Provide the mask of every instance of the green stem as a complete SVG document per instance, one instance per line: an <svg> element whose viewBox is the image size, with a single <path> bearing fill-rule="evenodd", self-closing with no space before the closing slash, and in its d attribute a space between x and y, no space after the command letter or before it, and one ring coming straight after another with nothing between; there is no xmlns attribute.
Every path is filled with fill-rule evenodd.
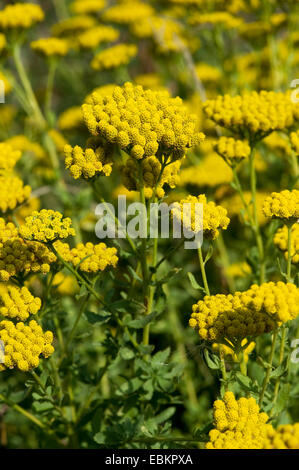
<svg viewBox="0 0 299 470"><path fill-rule="evenodd" d="M272 337L272 341L270 355L268 363L269 363L268 368L267 366L266 374L264 379L260 396L259 401L259 406L262 406L263 402L264 395L269 382L271 370L272 370L272 365L275 351L275 347L278 333L277 330L275 330Z"/></svg>
<svg viewBox="0 0 299 470"><path fill-rule="evenodd" d="M82 316L82 315L84 312L88 303L90 296L90 294L88 294L82 303L81 308L80 308L73 326L65 343L65 349L64 354L67 354L69 345L71 342L73 338L78 325Z"/></svg>
<svg viewBox="0 0 299 470"><path fill-rule="evenodd" d="M205 269L205 264L203 260L202 250L200 246L198 248L198 255L200 266L203 282L206 295L210 296L210 292L207 280Z"/></svg>
<svg viewBox="0 0 299 470"><path fill-rule="evenodd" d="M52 103L52 98L54 82L56 69L57 68L57 64L56 60L54 60L50 59L49 66L48 76L46 88L45 101L45 114L49 123L52 126L53 125L51 113Z"/></svg>
<svg viewBox="0 0 299 470"><path fill-rule="evenodd" d="M254 160L254 148L252 148L250 156L250 180L251 192L253 208L253 220L254 224L253 227L256 239L257 246L259 254L260 262L260 283L262 284L265 279L265 267L264 250L263 241L261 236L258 218L257 208L256 195L256 174Z"/></svg>
<svg viewBox="0 0 299 470"><path fill-rule="evenodd" d="M32 422L38 426L40 428L45 431L49 434L52 434L52 431L47 429L45 425L37 418L29 412L24 409L20 406L18 405L8 398L4 397L1 393L0 395L0 401L2 401L12 408L14 410L18 412L27 418Z"/></svg>

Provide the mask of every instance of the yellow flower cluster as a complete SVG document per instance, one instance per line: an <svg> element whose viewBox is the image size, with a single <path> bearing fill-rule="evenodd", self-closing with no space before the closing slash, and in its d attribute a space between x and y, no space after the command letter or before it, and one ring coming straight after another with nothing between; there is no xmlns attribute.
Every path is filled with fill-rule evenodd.
<svg viewBox="0 0 299 470"><path fill-rule="evenodd" d="M71 37L75 34L85 31L92 28L96 26L96 21L93 17L86 15L77 15L79 16L74 16L60 21L53 26L52 30L52 34L55 36Z"/></svg>
<svg viewBox="0 0 299 470"><path fill-rule="evenodd" d="M277 218L295 222L299 217L299 190L291 190L293 191L284 190L279 193L275 192L271 193L271 195L265 199L263 208L264 216L272 218Z"/></svg>
<svg viewBox="0 0 299 470"><path fill-rule="evenodd" d="M229 165L233 166L241 161L250 155L250 147L247 141L237 140L231 137L222 136L214 143L214 148L217 153L224 158L224 159Z"/></svg>
<svg viewBox="0 0 299 470"><path fill-rule="evenodd" d="M133 1L126 2L116 5L112 6L106 10L102 15L102 19L107 22L110 22L120 24L129 24L137 22L143 19L153 15L154 11L150 5L137 1L131 0Z"/></svg>
<svg viewBox="0 0 299 470"><path fill-rule="evenodd" d="M206 449L261 449L263 448L268 425L266 424L269 418L267 414L260 412L259 407L254 398L242 398L236 400L233 393L229 391L224 394L223 400L216 400L214 403L214 416L215 428L209 432L210 441L206 445Z"/></svg>
<svg viewBox="0 0 299 470"><path fill-rule="evenodd" d="M273 330L282 322L286 322L297 317L299 313L299 289L294 284L279 282L278 283L270 282L259 286L254 284L246 291L227 295L219 294L205 297L192 307L192 314L188 324L193 328L197 329L200 337L205 340L215 342L220 342L224 337L232 341L242 339L249 336L256 336Z"/></svg>
<svg viewBox="0 0 299 470"><path fill-rule="evenodd" d="M51 37L47 38L42 38L35 41L31 42L31 48L36 52L46 57L59 56L64 56L68 53L69 49L69 44L66 40L58 38Z"/></svg>
<svg viewBox="0 0 299 470"><path fill-rule="evenodd" d="M100 243L96 245L89 242L84 245L83 243L79 243L75 248L71 249L68 244L59 241L55 243L55 248L65 261L72 263L74 267L84 272L94 273L96 272L105 270L107 266L115 267L118 261L118 257L116 256L117 250L113 247L111 248L107 247L105 243Z"/></svg>
<svg viewBox="0 0 299 470"><path fill-rule="evenodd" d="M28 318L30 314L36 314L40 310L41 304L41 299L32 295L29 290L25 287L20 288L11 284L5 283L0 283L0 315L10 318L19 320L24 321Z"/></svg>
<svg viewBox="0 0 299 470"><path fill-rule="evenodd" d="M283 226L283 227L278 229L274 236L273 241L278 248L283 251L286 259L288 258L288 230L287 226ZM292 263L297 264L299 263L299 224L295 223L291 229L291 259Z"/></svg>
<svg viewBox="0 0 299 470"><path fill-rule="evenodd" d="M11 92L12 88L12 86L10 82L4 74L0 71L0 79L3 83L4 87L4 91L7 95L8 94Z"/></svg>
<svg viewBox="0 0 299 470"><path fill-rule="evenodd" d="M6 140L6 143L10 145L14 150L18 150L22 152L23 153L28 152L32 153L39 159L43 159L47 156L44 150L41 145L36 142L33 142L30 140L24 135L16 135Z"/></svg>
<svg viewBox="0 0 299 470"><path fill-rule="evenodd" d="M235 131L242 133L247 130L254 134L259 132L265 134L275 130L283 129L293 124L293 114L291 101L287 95L281 92L265 91L258 92L252 91L233 97L229 95L219 96L215 99L209 100L203 103L203 107L208 117L218 124Z"/></svg>
<svg viewBox="0 0 299 470"><path fill-rule="evenodd" d="M219 157L217 153L211 153L202 159L198 165L193 165L182 169L179 176L179 185L183 187L189 184L198 187L202 187L206 186L210 187L214 187L222 184L229 183L233 180L233 176L231 168L225 163L223 159Z"/></svg>
<svg viewBox="0 0 299 470"><path fill-rule="evenodd" d="M80 15L82 14L95 13L105 8L106 4L106 0L75 0L70 6L71 11L76 14Z"/></svg>
<svg viewBox="0 0 299 470"><path fill-rule="evenodd" d="M261 411L256 401L253 397L247 398L243 397L237 400L232 392L227 391L222 400L216 400L213 405L214 411L214 422L215 428L209 432L209 441L206 445L207 449L299 449L299 423L285 425L281 425L275 430L271 424L267 423L269 419L268 415Z"/></svg>
<svg viewBox="0 0 299 470"><path fill-rule="evenodd" d="M180 169L181 161L178 160L170 164L166 167L161 175L162 166L159 160L154 156L146 158L142 162L142 171L145 194L145 198L151 198L153 194L153 190L157 183L156 196L161 199L165 194L163 187L167 183L171 189L175 187L179 180L178 174ZM134 159L130 157L122 168L122 181L124 186L130 191L140 190L139 177L139 163Z"/></svg>
<svg viewBox="0 0 299 470"><path fill-rule="evenodd" d="M20 226L19 231L21 236L25 239L48 243L58 239L64 239L71 235L71 236L75 236L75 230L71 226L72 222L70 218L63 218L63 216L60 212L51 210L42 209L41 211L35 211L25 219L25 224Z"/></svg>
<svg viewBox="0 0 299 470"><path fill-rule="evenodd" d="M292 424L294 425L289 424L285 425L281 425L275 430L272 428L268 427L267 432L267 438L263 448L268 449L299 449L299 423Z"/></svg>
<svg viewBox="0 0 299 470"><path fill-rule="evenodd" d="M94 135L100 135L108 142L116 144L134 158L138 159L159 154L167 156L171 155L174 160L181 158L185 155L187 148L197 144L204 139L204 135L195 131L197 119L195 115L189 115L180 98L171 98L168 92L160 91L145 90L140 86L135 86L131 83L127 83L122 87L115 87L112 96L103 97L96 93L92 94L93 104L82 104L84 119L89 130Z"/></svg>
<svg viewBox="0 0 299 470"><path fill-rule="evenodd" d="M99 71L103 70L107 70L127 65L131 60L131 59L135 57L137 53L137 49L136 45L132 44L118 44L101 51L94 57L91 63L92 68Z"/></svg>
<svg viewBox="0 0 299 470"><path fill-rule="evenodd" d="M103 96L104 97L105 96L112 95L114 90L116 86L115 84L106 84L93 90L92 92L87 95L84 101L84 103L91 104L93 104L93 93L99 94Z"/></svg>
<svg viewBox="0 0 299 470"><path fill-rule="evenodd" d="M174 204L173 213L173 217L181 219L185 227L189 230L195 232L202 230L205 237L213 239L217 238L219 234L219 229L226 230L230 220L227 216L227 210L220 206L217 206L213 201L207 202L206 196L203 194L197 197L190 195L180 200L179 202ZM202 211L203 221L197 220L199 215L202 215L197 213L195 204L202 204Z"/></svg>
<svg viewBox="0 0 299 470"><path fill-rule="evenodd" d="M21 204L28 199L31 193L31 187L28 185L24 185L21 179L15 176L6 175L4 176L0 176L0 211L4 213L9 210L13 210L20 204Z"/></svg>
<svg viewBox="0 0 299 470"><path fill-rule="evenodd" d="M79 127L82 126L83 122L81 107L79 106L74 106L70 108L61 113L58 119L58 127L63 131L68 131Z"/></svg>
<svg viewBox="0 0 299 470"><path fill-rule="evenodd" d="M9 29L27 29L31 27L38 22L43 21L44 17L44 13L40 6L35 4L29 3L17 3L13 5L7 5L4 9L0 11L0 29L6 30Z"/></svg>
<svg viewBox="0 0 299 470"><path fill-rule="evenodd" d="M19 150L15 150L8 144L4 142L0 142L0 172L4 170L6 171L8 170L12 170L14 167L16 163L20 158L21 157L21 153Z"/></svg>
<svg viewBox="0 0 299 470"><path fill-rule="evenodd" d="M19 273L37 272L41 272L44 274L48 273L50 269L50 264L53 263L56 259L55 255L45 246L37 242L26 241L19 237L15 237L12 230L11 230L13 238L8 238L9 228L0 232L2 237L2 233L4 237L0 242L0 281L8 281L12 275L13 276Z"/></svg>
<svg viewBox="0 0 299 470"><path fill-rule="evenodd" d="M232 343L231 347L230 347L225 344L223 344L213 343L212 346L213 350L220 351L225 357L230 358L235 362L238 363L239 359L236 354L234 350L234 346ZM245 338L241 341L241 345L243 349L243 353L245 362L248 362L249 357L250 353L254 350L256 343L252 341L250 342Z"/></svg>
<svg viewBox="0 0 299 470"><path fill-rule="evenodd" d="M238 262L231 264L227 267L225 271L227 276L233 278L242 278L248 276L252 271L250 266L247 262L243 261L245 262Z"/></svg>
<svg viewBox="0 0 299 470"><path fill-rule="evenodd" d="M18 230L16 226L13 223L9 222L7 224L3 218L0 218L0 240L1 242L5 242L10 239L14 238L18 236Z"/></svg>
<svg viewBox="0 0 299 470"><path fill-rule="evenodd" d="M217 82L219 81L221 77L221 73L220 69L214 66L204 63L197 63L195 67L196 73L199 79L204 83L209 84L212 82Z"/></svg>
<svg viewBox="0 0 299 470"><path fill-rule="evenodd" d="M4 344L5 353L4 358L4 364L0 366L2 371L6 368L12 369L16 367L20 370L25 372L31 369L38 367L39 363L39 357L41 354L46 358L50 356L54 351L52 344L53 340L53 335L51 331L46 331L45 334L36 321L31 320L27 326L23 322L19 322L15 326L13 322L4 320L0 322L0 338Z"/></svg>
<svg viewBox="0 0 299 470"><path fill-rule="evenodd" d="M290 135L290 139L291 145L293 149L296 153L298 156L299 154L299 131L295 131L297 132L292 132Z"/></svg>
<svg viewBox="0 0 299 470"><path fill-rule="evenodd" d="M101 25L94 28L88 30L80 34L77 39L79 44L81 48L86 49L94 49L100 44L104 42L111 42L117 40L119 36L119 31L114 28L110 26Z"/></svg>
<svg viewBox="0 0 299 470"><path fill-rule="evenodd" d="M70 170L70 172L74 179L78 179L82 175L85 179L94 177L97 173L101 173L108 177L111 174L112 168L112 163L107 163L107 154L104 146L100 146L95 150L91 148L86 148L84 151L80 146L75 146L74 148L69 145L64 147L65 159L65 164L66 168Z"/></svg>

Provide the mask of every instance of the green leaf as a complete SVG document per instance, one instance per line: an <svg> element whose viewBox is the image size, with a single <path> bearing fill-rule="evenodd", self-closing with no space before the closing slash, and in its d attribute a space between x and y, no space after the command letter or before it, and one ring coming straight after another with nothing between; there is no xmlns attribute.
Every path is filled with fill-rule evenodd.
<svg viewBox="0 0 299 470"><path fill-rule="evenodd" d="M98 314L94 312L89 311L85 311L84 314L89 323L93 324L98 323L102 324L106 323L110 320L111 316L110 312L102 311L103 312L102 314Z"/></svg>
<svg viewBox="0 0 299 470"><path fill-rule="evenodd" d="M243 386L248 389L250 389L252 384L252 380L247 376L244 375L240 372L236 372L236 374L235 375L239 383Z"/></svg>
<svg viewBox="0 0 299 470"><path fill-rule="evenodd" d="M136 329L140 329L144 328L147 324L151 322L156 315L157 312L152 312L151 314L140 317L134 320L129 321L126 325L130 328Z"/></svg>
<svg viewBox="0 0 299 470"><path fill-rule="evenodd" d="M152 364L159 365L166 365L166 362L170 354L170 349L169 347L163 351L160 351L155 354L152 359Z"/></svg>
<svg viewBox="0 0 299 470"><path fill-rule="evenodd" d="M220 359L217 355L213 354L207 349L205 349L204 352L204 356L206 363L209 368L213 370L217 370L220 369L221 365L221 363Z"/></svg>
<svg viewBox="0 0 299 470"><path fill-rule="evenodd" d="M191 272L188 272L187 275L190 281L191 285L194 288L192 289L204 291L203 287L199 285L194 276Z"/></svg>
<svg viewBox="0 0 299 470"><path fill-rule="evenodd" d="M275 379L283 376L288 370L288 357L285 357L281 364L275 369L271 371L270 376L271 380L273 378L275 378Z"/></svg>
<svg viewBox="0 0 299 470"><path fill-rule="evenodd" d="M133 350L127 347L121 347L119 353L122 359L127 360L132 360L130 359L134 358L135 354Z"/></svg>

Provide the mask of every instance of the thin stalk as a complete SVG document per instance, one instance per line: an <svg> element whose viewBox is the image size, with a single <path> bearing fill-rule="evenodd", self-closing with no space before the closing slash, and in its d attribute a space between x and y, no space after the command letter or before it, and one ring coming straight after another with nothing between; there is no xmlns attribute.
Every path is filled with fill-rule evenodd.
<svg viewBox="0 0 299 470"><path fill-rule="evenodd" d="M268 364L269 362L268 368L267 366L266 374L264 379L260 396L259 401L259 406L262 406L264 395L269 382L271 370L272 370L272 366L275 350L276 343L278 332L279 331L275 330L272 336L272 341L269 359Z"/></svg>
<svg viewBox="0 0 299 470"><path fill-rule="evenodd" d="M205 264L203 260L202 250L200 246L198 248L198 255L200 266L203 282L205 291L207 295L210 295L210 292L206 275L205 268Z"/></svg>
<svg viewBox="0 0 299 470"><path fill-rule="evenodd" d="M50 58L49 65L48 76L47 81L45 99L45 103L44 107L45 111L45 114L50 125L52 125L51 111L52 107L52 99L54 83L56 68L57 68L57 64L56 60L51 60Z"/></svg>
<svg viewBox="0 0 299 470"><path fill-rule="evenodd" d="M84 312L88 303L90 296L90 294L88 294L82 303L81 307L79 310L73 326L71 330L65 343L65 349L64 353L67 354L68 348L73 338L78 325L82 316L82 315Z"/></svg>
<svg viewBox="0 0 299 470"><path fill-rule="evenodd" d="M5 403L14 410L20 413L47 433L52 435L52 431L47 429L45 425L37 418L29 412L24 409L20 406L18 405L8 398L4 397L1 393L0 396L0 401L2 401Z"/></svg>

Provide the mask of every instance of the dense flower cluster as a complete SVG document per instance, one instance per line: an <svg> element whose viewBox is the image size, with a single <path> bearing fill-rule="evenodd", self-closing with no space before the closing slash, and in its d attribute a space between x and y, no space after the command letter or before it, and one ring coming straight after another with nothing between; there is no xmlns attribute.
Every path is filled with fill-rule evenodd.
<svg viewBox="0 0 299 470"><path fill-rule="evenodd" d="M248 215L246 211L244 211L244 205L242 200L239 194L235 193L224 198L221 201L222 206L226 208L228 212L229 218L238 217L242 220L248 221ZM262 226L266 224L268 220L265 216L262 209L264 204L265 198L269 196L269 193L260 191L256 192L256 200L258 223ZM244 191L243 193L244 199L251 213L253 213L252 202L252 196L250 191Z"/></svg>
<svg viewBox="0 0 299 470"><path fill-rule="evenodd" d="M46 154L43 148L39 143L29 140L26 136L21 134L22 135L16 135L6 140L6 143L10 145L14 150L18 150L22 152L22 153L29 152L34 154L36 158L40 159L44 159L46 156Z"/></svg>
<svg viewBox="0 0 299 470"><path fill-rule="evenodd" d="M135 57L137 53L137 49L136 45L132 44L117 44L99 52L93 59L91 63L92 68L98 71L111 69L126 65Z"/></svg>
<svg viewBox="0 0 299 470"><path fill-rule="evenodd" d="M58 38L51 37L47 38L42 38L35 41L31 42L31 48L36 52L46 57L57 56L65 56L68 52L69 48L69 44L66 40Z"/></svg>
<svg viewBox="0 0 299 470"><path fill-rule="evenodd" d="M106 9L102 16L104 21L109 22L120 24L128 24L137 22L152 15L154 11L150 5L137 1L133 0L116 5L109 7L111 8Z"/></svg>
<svg viewBox="0 0 299 470"><path fill-rule="evenodd" d="M259 285L252 285L249 290L228 295L220 294L205 297L192 307L192 314L189 323L192 328L196 328L201 338L208 341L219 341L225 337L231 340L238 339L242 339L249 336L256 336L273 330L282 322L286 322L297 317L299 313L299 289L294 284L279 282L278 283L270 282Z"/></svg>
<svg viewBox="0 0 299 470"><path fill-rule="evenodd" d="M192 15L189 21L191 25L200 25L209 23L213 25L220 24L225 27L230 29L237 28L242 24L242 20L233 16L229 13L224 11L220 11L218 12L206 13L204 14L200 12Z"/></svg>
<svg viewBox="0 0 299 470"><path fill-rule="evenodd" d="M0 142L0 172L3 170L9 170L13 169L16 163L20 158L21 157L21 153L19 150L15 150L8 144L4 142Z"/></svg>
<svg viewBox="0 0 299 470"><path fill-rule="evenodd" d="M231 137L221 136L215 143L214 148L217 153L224 158L225 161L232 166L238 163L242 160L250 155L250 147L247 141L237 140Z"/></svg>
<svg viewBox="0 0 299 470"><path fill-rule="evenodd" d="M209 434L210 440L206 445L206 449L263 449L265 437L267 430L267 422L269 418L267 414L260 412L259 407L254 398L241 398L237 401L232 392L226 392L223 399L214 401L214 416L215 428L211 430Z"/></svg>
<svg viewBox="0 0 299 470"><path fill-rule="evenodd" d="M6 30L9 29L27 29L44 19L44 13L40 6L35 4L27 3L17 3L13 5L7 5L4 9L0 11L0 29Z"/></svg>
<svg viewBox="0 0 299 470"><path fill-rule="evenodd" d="M72 222L70 218L63 218L63 215L57 211L43 209L40 211L34 211L31 216L26 217L24 225L21 225L19 230L20 234L24 239L42 242L51 242L58 239L64 239L71 235L75 236L75 230L71 226Z"/></svg>
<svg viewBox="0 0 299 470"><path fill-rule="evenodd" d="M77 39L80 46L84 49L94 49L100 44L106 42L111 42L117 40L119 36L119 31L114 28L110 26L101 25L94 28L88 30L80 34Z"/></svg>
<svg viewBox="0 0 299 470"><path fill-rule="evenodd" d="M41 272L44 274L48 273L50 269L50 264L54 262L56 258L54 254L45 246L37 242L26 241L16 235L14 228L10 227L11 224L7 224L5 228L1 228L0 253L0 281L8 281L10 277L22 273L26 274L30 272Z"/></svg>
<svg viewBox="0 0 299 470"><path fill-rule="evenodd" d="M208 117L218 124L242 134L247 130L254 134L258 133L265 134L275 130L280 130L290 126L293 122L292 102L286 94L279 92L268 91L254 92L245 92L244 94L233 97L229 95L219 96L215 99L208 100L202 105Z"/></svg>
<svg viewBox="0 0 299 470"><path fill-rule="evenodd" d="M221 206L217 206L213 201L207 202L206 196L203 194L197 197L190 195L182 199L177 203L174 204L173 213L173 217L181 219L185 227L192 232L198 232L202 230L205 237L213 239L217 238L219 234L219 230L221 229L225 230L231 220L227 216L227 210ZM197 213L196 204L202 204L202 215L203 219L201 224L200 213Z"/></svg>
<svg viewBox="0 0 299 470"><path fill-rule="evenodd" d="M106 0L75 0L70 6L72 12L79 15L83 14L94 13L99 11L106 7Z"/></svg>
<svg viewBox="0 0 299 470"><path fill-rule="evenodd" d="M105 270L107 266L115 267L119 258L116 256L117 250L113 247L111 248L107 247L105 243L100 243L96 245L89 242L84 245L83 243L79 243L75 248L71 249L68 244L59 241L55 243L55 248L65 261L72 263L77 268L84 272L96 272Z"/></svg>
<svg viewBox="0 0 299 470"><path fill-rule="evenodd" d="M66 168L70 170L70 172L74 179L78 179L81 175L85 178L91 178L100 173L106 176L110 176L112 169L112 163L107 163L107 154L104 147L100 146L95 150L91 148L86 148L84 151L80 146L75 146L74 148L69 145L64 147L65 159L65 164Z"/></svg>
<svg viewBox="0 0 299 470"><path fill-rule="evenodd" d="M13 319L24 321L28 318L30 314L36 314L39 310L41 306L41 301L39 297L34 297L26 287L20 288L12 284L6 283L0 283L0 315Z"/></svg>
<svg viewBox="0 0 299 470"><path fill-rule="evenodd" d="M112 96L103 97L97 93L93 93L93 104L86 104L82 106L84 119L89 130L93 135L100 135L108 142L116 144L134 158L138 159L159 154L160 155L170 156L174 159L182 158L189 147L198 143L204 139L204 134L195 132L196 122L196 116L189 115L180 98L171 98L167 92L145 90L140 86L134 86L130 83L126 83L123 87L115 87Z"/></svg>
<svg viewBox="0 0 299 470"><path fill-rule="evenodd" d="M253 397L247 398L243 397L237 400L232 392L227 391L222 400L216 400L214 403L214 422L215 428L209 432L210 441L206 445L207 449L299 449L299 422L292 425L281 425L276 429L273 428L272 424L268 423L269 417L266 413L260 411L260 408Z"/></svg>
<svg viewBox="0 0 299 470"><path fill-rule="evenodd" d="M4 364L0 366L2 371L6 368L12 369L17 367L20 370L25 372L31 369L38 367L39 363L39 356L42 355L46 358L50 356L54 351L52 344L53 340L53 335L51 331L47 331L44 333L40 325L35 320L31 320L27 326L22 322L20 322L15 325L13 322L4 320L0 322L0 338L4 344L5 351L4 360Z"/></svg>
<svg viewBox="0 0 299 470"><path fill-rule="evenodd" d="M28 199L31 193L31 188L28 184L24 186L23 181L19 178L15 176L6 175L4 176L0 176L0 211L4 213L10 210L14 209Z"/></svg>
<svg viewBox="0 0 299 470"><path fill-rule="evenodd" d="M293 221L295 222L299 217L299 190L291 190L293 191L286 190L279 192L273 192L270 196L266 198L264 202L263 211L266 217L283 219Z"/></svg>
<svg viewBox="0 0 299 470"><path fill-rule="evenodd" d="M295 223L291 229L291 251L290 249L291 259L292 263L297 264L299 263L299 224ZM283 251L286 259L288 258L288 230L287 226L283 226L283 227L278 229L274 236L273 241L278 248Z"/></svg>

